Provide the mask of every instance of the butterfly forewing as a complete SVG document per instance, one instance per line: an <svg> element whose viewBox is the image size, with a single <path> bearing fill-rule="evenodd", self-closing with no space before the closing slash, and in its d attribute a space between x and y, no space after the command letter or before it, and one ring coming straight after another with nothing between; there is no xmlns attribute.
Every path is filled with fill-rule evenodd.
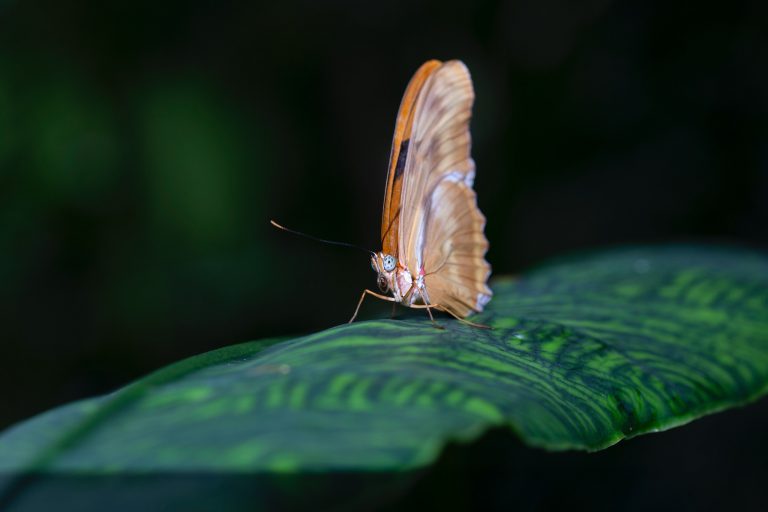
<svg viewBox="0 0 768 512"><path fill-rule="evenodd" d="M486 284L491 268L485 259L488 243L484 233L485 219L477 206L473 185L475 166L470 154L471 142L469 127L474 94L468 69L459 61L449 61L433 69L423 81L411 113L410 137L403 167L397 236L398 259L415 275L423 270L429 304L436 304L458 316L465 317L473 311L481 311L492 293ZM392 186L392 165L390 165L390 186L394 194L398 191Z"/></svg>
<svg viewBox="0 0 768 512"><path fill-rule="evenodd" d="M407 87L399 108L393 138L384 199L381 228L381 239L383 252L397 257L399 252L398 248L400 223L402 190L404 173L410 142L414 118L414 107L425 82L432 73L441 65L441 61L431 60L421 66L414 75Z"/></svg>

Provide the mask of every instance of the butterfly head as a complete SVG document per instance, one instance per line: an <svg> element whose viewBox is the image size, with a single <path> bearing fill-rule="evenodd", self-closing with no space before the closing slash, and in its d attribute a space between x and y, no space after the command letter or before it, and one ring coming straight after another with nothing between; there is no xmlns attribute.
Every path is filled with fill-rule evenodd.
<svg viewBox="0 0 768 512"><path fill-rule="evenodd" d="M379 288L382 292L386 292L392 289L392 281L394 276L394 272L397 265L397 260L394 256L380 252L372 256L371 263L373 270L378 274L377 283Z"/></svg>

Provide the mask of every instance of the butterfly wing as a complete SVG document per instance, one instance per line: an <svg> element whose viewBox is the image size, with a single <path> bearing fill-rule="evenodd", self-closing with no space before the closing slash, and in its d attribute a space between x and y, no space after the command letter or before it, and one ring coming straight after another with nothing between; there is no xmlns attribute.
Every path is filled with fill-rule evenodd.
<svg viewBox="0 0 768 512"><path fill-rule="evenodd" d="M491 265L484 259L489 244L484 234L485 218L477 206L473 185L475 166L470 154L471 142L469 127L474 96L470 74L461 61L449 61L434 69L424 80L413 108L410 140L402 174L402 192L398 236L398 257L415 276L422 268L429 301L462 318L475 311L481 311L492 295L487 283Z"/></svg>
<svg viewBox="0 0 768 512"><path fill-rule="evenodd" d="M399 108L396 123L391 150L383 207L381 229L381 239L383 252L397 257L399 253L398 249L403 178L414 118L414 113L416 101L423 86L428 77L441 65L441 61L431 60L422 65L413 76L407 87Z"/></svg>

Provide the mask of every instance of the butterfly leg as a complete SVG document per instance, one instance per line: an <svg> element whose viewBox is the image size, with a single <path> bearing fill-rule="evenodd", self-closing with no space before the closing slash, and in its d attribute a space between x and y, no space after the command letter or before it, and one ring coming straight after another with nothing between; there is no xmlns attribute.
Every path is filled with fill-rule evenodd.
<svg viewBox="0 0 768 512"><path fill-rule="evenodd" d="M430 319L434 327L438 329L445 329L441 326L436 322L432 313L431 314L431 309L440 307L438 305L424 304L412 304L410 307L417 309L426 309Z"/></svg>
<svg viewBox="0 0 768 512"><path fill-rule="evenodd" d="M484 329L491 329L493 327L482 324L475 323L467 320L458 316L454 313L438 304L428 304L424 305L411 305L412 308L426 309L429 315L431 320L435 323L435 321L431 312L433 308L443 311L449 314L455 318L460 322L473 327Z"/></svg>
<svg viewBox="0 0 768 512"><path fill-rule="evenodd" d="M352 323L357 316L360 308L366 296L367 295L371 295L380 299L392 302L396 302L396 299L394 297L390 297L376 293L370 290L365 289L361 295L360 299L354 313L352 317L348 323Z"/></svg>
<svg viewBox="0 0 768 512"><path fill-rule="evenodd" d="M445 329L437 323L432 315L431 310L434 306L429 304L429 300L426 294L426 290L423 286L418 287L417 283L412 283L408 290L404 296L403 303L410 304L410 307L417 309L426 309L434 327L438 329ZM411 298L412 294L418 292L425 304L413 304Z"/></svg>
<svg viewBox="0 0 768 512"><path fill-rule="evenodd" d="M449 310L445 308L441 309L446 312L455 318L462 323L463 323L472 327L484 329L494 329L490 326L486 325L472 322L458 316Z"/></svg>

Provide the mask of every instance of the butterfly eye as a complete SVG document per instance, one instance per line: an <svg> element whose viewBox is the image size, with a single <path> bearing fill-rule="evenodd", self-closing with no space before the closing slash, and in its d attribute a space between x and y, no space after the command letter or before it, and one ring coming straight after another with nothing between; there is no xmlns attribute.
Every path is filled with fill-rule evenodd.
<svg viewBox="0 0 768 512"><path fill-rule="evenodd" d="M388 285L387 281L385 277L380 275L377 281L378 286L379 288L382 292L386 292L388 289Z"/></svg>
<svg viewBox="0 0 768 512"><path fill-rule="evenodd" d="M396 259L391 255L384 255L383 260L383 266L385 271L389 272L393 270L395 270L394 269L396 265Z"/></svg>

